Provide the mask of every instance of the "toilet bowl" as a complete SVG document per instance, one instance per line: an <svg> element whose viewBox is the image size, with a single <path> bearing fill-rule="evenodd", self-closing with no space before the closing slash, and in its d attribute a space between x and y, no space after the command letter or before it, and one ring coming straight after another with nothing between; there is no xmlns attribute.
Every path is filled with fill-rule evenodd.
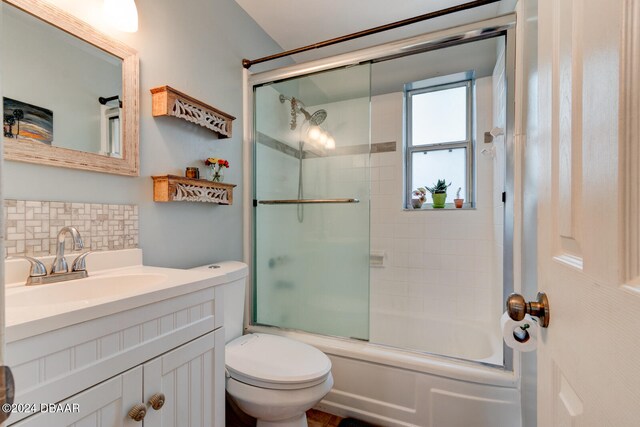
<svg viewBox="0 0 640 427"><path fill-rule="evenodd" d="M248 269L245 263L228 261L215 264L215 269L221 269L230 279L229 283L222 285L224 306L226 389L229 396L243 412L257 419L257 427L307 427L306 411L321 401L332 388L331 361L323 352L307 344L285 337L261 333L242 335L243 325L245 288ZM197 269L211 268L214 266L204 266Z"/></svg>
<svg viewBox="0 0 640 427"><path fill-rule="evenodd" d="M244 335L228 343L226 347L227 391L240 409L257 419L259 427L270 426L285 426L298 427L307 425L305 412L319 402L332 389L331 363L328 357L320 351L306 344L283 337L261 333Z"/></svg>

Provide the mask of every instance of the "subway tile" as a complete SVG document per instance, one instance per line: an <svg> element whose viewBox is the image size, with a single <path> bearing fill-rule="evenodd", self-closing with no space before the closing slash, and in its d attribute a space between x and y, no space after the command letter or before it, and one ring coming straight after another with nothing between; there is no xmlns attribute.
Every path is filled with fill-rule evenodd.
<svg viewBox="0 0 640 427"><path fill-rule="evenodd" d="M424 253L423 256L422 267L426 269L433 270L443 270L444 268L445 257L449 256L437 253Z"/></svg>
<svg viewBox="0 0 640 427"><path fill-rule="evenodd" d="M393 195L399 191L396 181L390 180L380 180L379 183L379 190L381 195L384 195L389 196Z"/></svg>
<svg viewBox="0 0 640 427"><path fill-rule="evenodd" d="M379 181L392 181L397 182L401 177L401 173L402 169L395 166L380 166L379 171Z"/></svg>

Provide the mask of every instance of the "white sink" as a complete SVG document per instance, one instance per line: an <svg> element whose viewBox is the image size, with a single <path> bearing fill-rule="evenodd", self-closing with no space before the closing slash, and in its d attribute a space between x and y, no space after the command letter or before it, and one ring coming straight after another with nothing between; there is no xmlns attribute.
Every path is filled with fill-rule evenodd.
<svg viewBox="0 0 640 427"><path fill-rule="evenodd" d="M26 286L25 282L29 273L29 263L21 259L6 260L5 265L5 318L6 324L5 335L7 342L25 338L82 322L135 308L226 283L225 273L221 269L189 270L155 267L142 265L142 251L138 248L125 250L98 252L87 257L87 270L89 274L87 278L40 285ZM40 258L47 265L51 265L53 256ZM73 254L67 259L73 259Z"/></svg>
<svg viewBox="0 0 640 427"><path fill-rule="evenodd" d="M45 305L47 306L63 304L68 305L87 305L102 299L116 299L128 295L142 293L150 290L167 280L167 275L161 274L148 273L146 274L120 274L106 275L50 284L30 286L24 286L7 291L6 298L7 307L23 309Z"/></svg>

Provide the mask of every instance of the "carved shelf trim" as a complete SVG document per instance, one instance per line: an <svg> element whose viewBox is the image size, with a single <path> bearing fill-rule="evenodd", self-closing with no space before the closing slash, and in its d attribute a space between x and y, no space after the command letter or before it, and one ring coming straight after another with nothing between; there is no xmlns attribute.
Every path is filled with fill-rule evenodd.
<svg viewBox="0 0 640 427"><path fill-rule="evenodd" d="M152 114L154 117L161 116L171 116L179 118L206 128L216 133L221 137L232 137L232 123L235 117L213 107L168 86L162 86L151 89L152 97Z"/></svg>
<svg viewBox="0 0 640 427"><path fill-rule="evenodd" d="M179 201L200 202L228 205L233 204L233 189L237 185L204 180L187 178L180 176L168 175L162 176L152 176L154 183L154 202L175 202Z"/></svg>

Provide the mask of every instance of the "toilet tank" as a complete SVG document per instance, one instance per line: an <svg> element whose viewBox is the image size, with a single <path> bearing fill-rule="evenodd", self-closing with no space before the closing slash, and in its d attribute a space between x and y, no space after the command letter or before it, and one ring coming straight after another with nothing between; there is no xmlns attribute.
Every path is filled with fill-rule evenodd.
<svg viewBox="0 0 640 427"><path fill-rule="evenodd" d="M217 287L222 290L224 324L225 332L225 343L243 335L243 330L245 299L245 291L247 282L248 268L246 264L235 261L224 261L195 268L198 269L216 269L216 273L222 272L227 276L228 282Z"/></svg>

